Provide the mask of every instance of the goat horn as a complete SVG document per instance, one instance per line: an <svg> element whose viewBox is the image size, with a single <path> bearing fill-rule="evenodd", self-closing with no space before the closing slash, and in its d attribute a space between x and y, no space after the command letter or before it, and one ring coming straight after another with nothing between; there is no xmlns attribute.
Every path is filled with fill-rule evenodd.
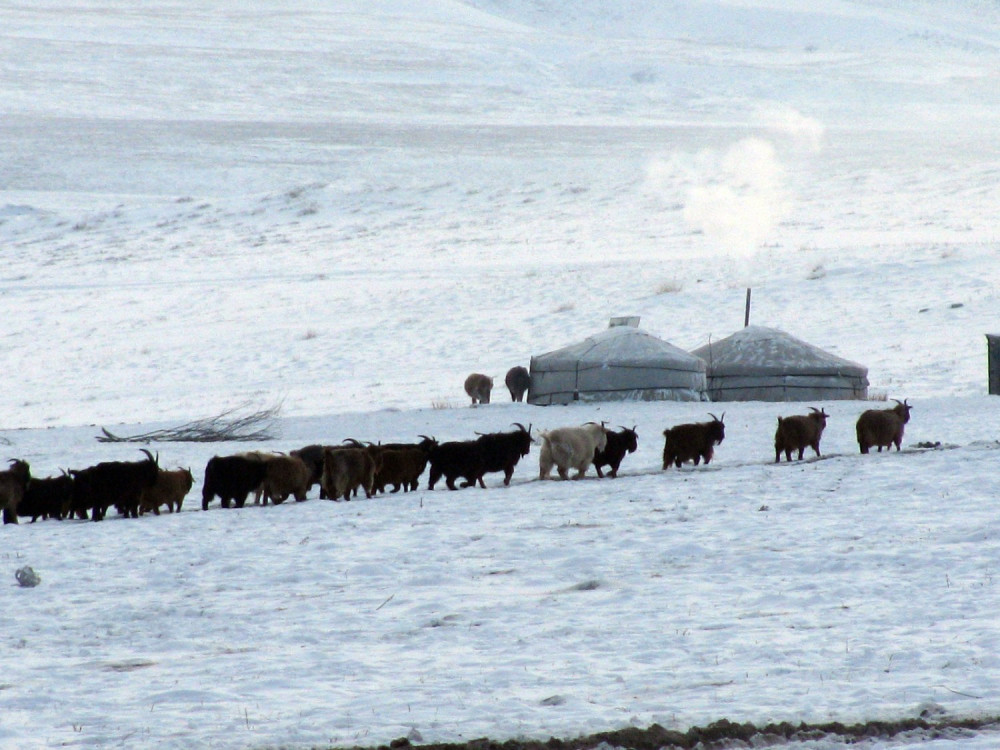
<svg viewBox="0 0 1000 750"><path fill-rule="evenodd" d="M517 427L522 431L527 431L523 424L516 422L514 422L511 424Z"/></svg>

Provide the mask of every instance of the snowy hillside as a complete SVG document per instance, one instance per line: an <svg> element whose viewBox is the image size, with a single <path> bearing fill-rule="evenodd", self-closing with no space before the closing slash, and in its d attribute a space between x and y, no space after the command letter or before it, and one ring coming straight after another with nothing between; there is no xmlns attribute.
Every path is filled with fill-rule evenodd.
<svg viewBox="0 0 1000 750"><path fill-rule="evenodd" d="M1000 266L996 216L1000 198L1000 6L983 0L666 1L528 0L155 3L80 0L0 7L0 271L2 457L27 457L38 476L138 452L93 441L97 424L127 434L250 405L283 406L273 450L347 437L460 439L518 421L548 427L600 418L639 426L642 448L618 482L537 483L534 451L506 491L426 492L347 505L310 503L198 513L199 484L179 517L37 524L0 529L4 577L27 561L42 573L41 588L1 587L0 746L264 746L383 742L416 729L425 740L569 734L627 724L682 726L719 717L786 720L908 715L929 700L961 715L997 713L993 576L995 405L986 393L986 332L1000 333ZM689 351L741 328L746 287L753 287L753 319L868 367L872 394L916 403L906 444L941 442L948 449L857 458L850 425L866 404L831 404L830 459L778 470L768 465L774 417L805 406L656 404L546 410L500 403L468 410L461 383L472 370L500 376L510 367L604 329L611 315L641 315L641 328ZM731 433L712 468L662 475L657 460L663 427L725 410ZM248 446L157 445L164 465L190 465L198 480L208 456Z"/></svg>
<svg viewBox="0 0 1000 750"><path fill-rule="evenodd" d="M906 387L911 395L982 392L982 339L995 308L993 249L997 194L995 8L936 4L911 13L884 4L829 3L783 10L747 5L633 3L611 16L600 4L434 3L417 13L393 3L269 8L265 4L116 11L116 5L82 3L74 8L6 10L3 39L16 66L3 82L0 163L5 179L0 228L7 258L2 300L9 323L5 359L23 377L2 396L11 426L194 417L252 399L283 397L288 413L305 414L350 408L417 407L462 395L456 386L471 369L495 373L603 327L609 314L641 313L647 329L689 349L732 332L742 321L742 286L756 287L755 322L776 326L870 366L875 388ZM740 43L735 37L756 26L767 43Z"/></svg>

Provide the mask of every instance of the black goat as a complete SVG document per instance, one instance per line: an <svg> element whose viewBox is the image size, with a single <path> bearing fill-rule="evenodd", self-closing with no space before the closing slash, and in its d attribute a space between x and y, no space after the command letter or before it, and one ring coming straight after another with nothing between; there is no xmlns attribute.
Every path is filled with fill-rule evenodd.
<svg viewBox="0 0 1000 750"><path fill-rule="evenodd" d="M29 462L12 458L9 470L0 472L0 509L2 509L3 523L18 524L18 508L23 498L26 489L31 479Z"/></svg>
<svg viewBox="0 0 1000 750"><path fill-rule="evenodd" d="M509 391L513 402L523 402L525 394L529 391L530 385L530 374L527 368L520 366L516 366L509 369L505 377L505 384Z"/></svg>
<svg viewBox="0 0 1000 750"><path fill-rule="evenodd" d="M215 456L208 461L205 470L205 476L202 491L202 509L207 510L212 499L216 496L220 498L222 507L229 508L231 503L240 508L244 507L249 494L262 487L267 471L266 462L253 455L238 454L229 456Z"/></svg>
<svg viewBox="0 0 1000 750"><path fill-rule="evenodd" d="M693 461L696 466L703 460L706 465L711 461L714 451L713 446L722 442L725 436L724 413L721 418L711 414L712 422L693 423L677 425L664 431L665 441L663 456L663 470L667 469L672 464L679 468L684 461Z"/></svg>
<svg viewBox="0 0 1000 750"><path fill-rule="evenodd" d="M311 444L299 449L290 451L289 455L300 458L306 465L309 471L309 485L307 489L310 491L313 485L320 484L323 471L324 452L325 446L318 444ZM321 485L320 498L324 498L324 493Z"/></svg>
<svg viewBox="0 0 1000 750"><path fill-rule="evenodd" d="M136 462L115 461L103 462L81 470L69 470L74 482L72 506L78 515L84 515L89 510L93 521L101 521L112 504L124 515L138 519L140 499L143 491L155 483L159 472L158 460L146 449L140 449L148 457L144 460Z"/></svg>
<svg viewBox="0 0 1000 750"><path fill-rule="evenodd" d="M461 477L465 479L461 487L468 487L480 482L486 471L486 462L482 444L477 440L469 441L452 441L439 444L429 452L429 466L428 489L433 490L435 483L444 477L449 490L456 490L455 480Z"/></svg>
<svg viewBox="0 0 1000 750"><path fill-rule="evenodd" d="M475 442L479 444L485 473L504 471L504 485L509 486L514 469L521 458L529 454L532 441L531 434L531 425L527 429L520 423L513 423L518 429L514 431L483 434L479 436ZM481 474L477 480L482 488L486 488Z"/></svg>
<svg viewBox="0 0 1000 750"><path fill-rule="evenodd" d="M29 483L18 509L18 516L23 517L30 517L33 523L39 518L60 520L70 514L73 494L73 479L65 470L61 475L54 477L40 478L33 478Z"/></svg>
<svg viewBox="0 0 1000 750"><path fill-rule="evenodd" d="M601 470L601 466L611 466L609 476L616 479L619 466L627 453L634 453L637 449L637 434L634 427L630 429L622 426L618 432L606 431L607 441L605 448L595 451L593 464L598 476L602 479L604 475Z"/></svg>

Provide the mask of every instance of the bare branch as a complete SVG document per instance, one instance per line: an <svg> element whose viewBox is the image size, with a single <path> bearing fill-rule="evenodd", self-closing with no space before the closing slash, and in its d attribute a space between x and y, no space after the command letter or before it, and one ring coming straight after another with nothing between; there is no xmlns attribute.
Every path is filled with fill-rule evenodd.
<svg viewBox="0 0 1000 750"><path fill-rule="evenodd" d="M274 424L282 408L282 402L278 401L273 406L243 414L239 413L253 407L250 401L222 412L217 415L194 421L172 428L167 428L130 436L119 436L102 427L101 432L96 438L99 442L131 442L140 443L163 442L197 442L262 441L272 439Z"/></svg>

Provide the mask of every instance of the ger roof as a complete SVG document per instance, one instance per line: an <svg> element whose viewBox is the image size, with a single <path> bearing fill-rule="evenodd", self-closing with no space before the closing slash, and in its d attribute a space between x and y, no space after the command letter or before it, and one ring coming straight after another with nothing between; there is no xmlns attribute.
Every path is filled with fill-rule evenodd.
<svg viewBox="0 0 1000 750"><path fill-rule="evenodd" d="M584 366L601 366L605 365L662 367L668 363L672 369L678 369L703 372L706 366L702 360L684 350L650 334L630 326L613 326L574 344L533 357L532 366L537 369L562 369L558 366L572 361Z"/></svg>
<svg viewBox="0 0 1000 750"><path fill-rule="evenodd" d="M704 345L691 353L704 360L711 376L758 374L765 375L769 374L822 375L835 374L859 376L867 376L867 367L828 352L778 329L760 326L749 326L723 339Z"/></svg>

